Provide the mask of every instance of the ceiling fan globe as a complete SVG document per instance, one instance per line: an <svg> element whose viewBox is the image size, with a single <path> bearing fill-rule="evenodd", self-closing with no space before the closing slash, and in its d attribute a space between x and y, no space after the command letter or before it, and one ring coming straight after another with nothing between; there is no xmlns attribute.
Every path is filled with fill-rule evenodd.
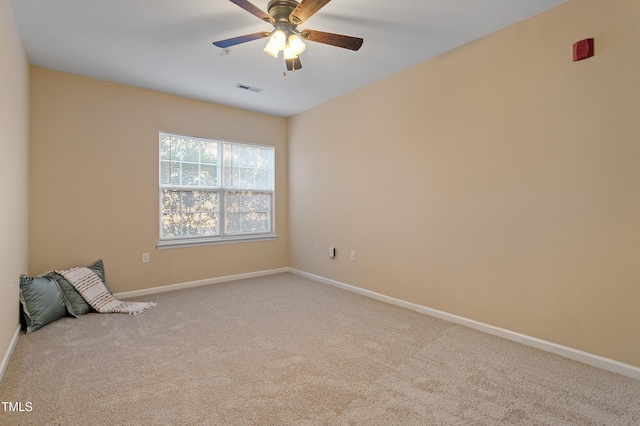
<svg viewBox="0 0 640 426"><path fill-rule="evenodd" d="M289 36L288 40L288 44L291 50L296 56L301 54L306 48L306 46L303 42L301 38L301 37L294 33Z"/></svg>

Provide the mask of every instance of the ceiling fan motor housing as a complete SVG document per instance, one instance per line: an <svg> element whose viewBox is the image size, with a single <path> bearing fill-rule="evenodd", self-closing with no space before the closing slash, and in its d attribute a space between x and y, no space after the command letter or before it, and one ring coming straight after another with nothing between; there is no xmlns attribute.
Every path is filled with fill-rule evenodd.
<svg viewBox="0 0 640 426"><path fill-rule="evenodd" d="M268 4L268 12L275 24L290 24L294 26L297 25L295 22L290 22L289 17L291 13L298 6L298 2L294 0L271 0Z"/></svg>

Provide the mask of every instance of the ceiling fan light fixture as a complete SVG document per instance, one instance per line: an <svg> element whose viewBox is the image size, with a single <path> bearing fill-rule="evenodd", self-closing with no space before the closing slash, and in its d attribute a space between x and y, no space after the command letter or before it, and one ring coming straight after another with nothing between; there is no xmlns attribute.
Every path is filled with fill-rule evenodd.
<svg viewBox="0 0 640 426"><path fill-rule="evenodd" d="M265 48L263 50L268 54L271 56L272 56L277 59L279 55L279 50L275 49L272 43L270 41Z"/></svg>
<svg viewBox="0 0 640 426"><path fill-rule="evenodd" d="M283 30L279 29L275 31L274 31L270 38L269 44L272 44L274 49L281 51L285 48L287 42L287 38L285 33Z"/></svg>
<svg viewBox="0 0 640 426"><path fill-rule="evenodd" d="M294 59L298 57L298 56L289 45L288 43L287 46L283 51L283 56L285 60L290 59Z"/></svg>
<svg viewBox="0 0 640 426"><path fill-rule="evenodd" d="M288 45L292 51L295 56L299 55L305 50L306 46L302 40L301 37L294 33L289 36L288 41Z"/></svg>
<svg viewBox="0 0 640 426"><path fill-rule="evenodd" d="M287 45L287 38L285 32L280 29L276 29L272 34L266 47L263 49L266 53L275 58L278 58L279 52L284 50Z"/></svg>

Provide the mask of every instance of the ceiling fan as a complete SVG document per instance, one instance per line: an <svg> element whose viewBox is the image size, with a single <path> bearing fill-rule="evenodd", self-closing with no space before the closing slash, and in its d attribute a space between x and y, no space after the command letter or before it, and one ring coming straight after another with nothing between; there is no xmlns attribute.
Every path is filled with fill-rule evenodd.
<svg viewBox="0 0 640 426"><path fill-rule="evenodd" d="M331 0L303 0L299 3L295 0L271 0L268 4L268 14L247 0L229 0L262 20L271 23L274 27L273 32L259 32L214 42L215 46L225 49L235 45L263 38L270 37L264 51L277 59L282 51L287 70L292 71L302 68L299 56L305 49L304 40L312 41L356 51L363 45L363 39L349 36L307 29L300 31L296 28L324 6Z"/></svg>

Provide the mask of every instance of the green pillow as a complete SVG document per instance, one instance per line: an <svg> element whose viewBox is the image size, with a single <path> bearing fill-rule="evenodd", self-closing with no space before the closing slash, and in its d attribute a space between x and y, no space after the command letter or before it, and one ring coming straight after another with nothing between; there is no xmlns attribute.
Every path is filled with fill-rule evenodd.
<svg viewBox="0 0 640 426"><path fill-rule="evenodd" d="M92 309L82 296L62 275L53 272L50 274L54 277L62 291L67 310L72 315L75 317L79 317L91 311ZM105 275L103 261L101 260L97 260L87 267L98 275L109 292L112 293L105 281Z"/></svg>
<svg viewBox="0 0 640 426"><path fill-rule="evenodd" d="M75 317L79 317L91 311L91 308L77 290L62 276L52 271L51 275L57 282L62 292L67 311Z"/></svg>
<svg viewBox="0 0 640 426"><path fill-rule="evenodd" d="M107 290L110 294L113 294L108 286L106 282L104 265L102 260L100 259L94 262L90 265L87 267L91 270L98 275L101 279Z"/></svg>
<svg viewBox="0 0 640 426"><path fill-rule="evenodd" d="M25 275L20 275L20 293L19 295L23 310L23 316L26 327L26 333L28 334L60 318L66 316L67 312L66 306L56 280L47 274L42 276L33 277L29 277Z"/></svg>

